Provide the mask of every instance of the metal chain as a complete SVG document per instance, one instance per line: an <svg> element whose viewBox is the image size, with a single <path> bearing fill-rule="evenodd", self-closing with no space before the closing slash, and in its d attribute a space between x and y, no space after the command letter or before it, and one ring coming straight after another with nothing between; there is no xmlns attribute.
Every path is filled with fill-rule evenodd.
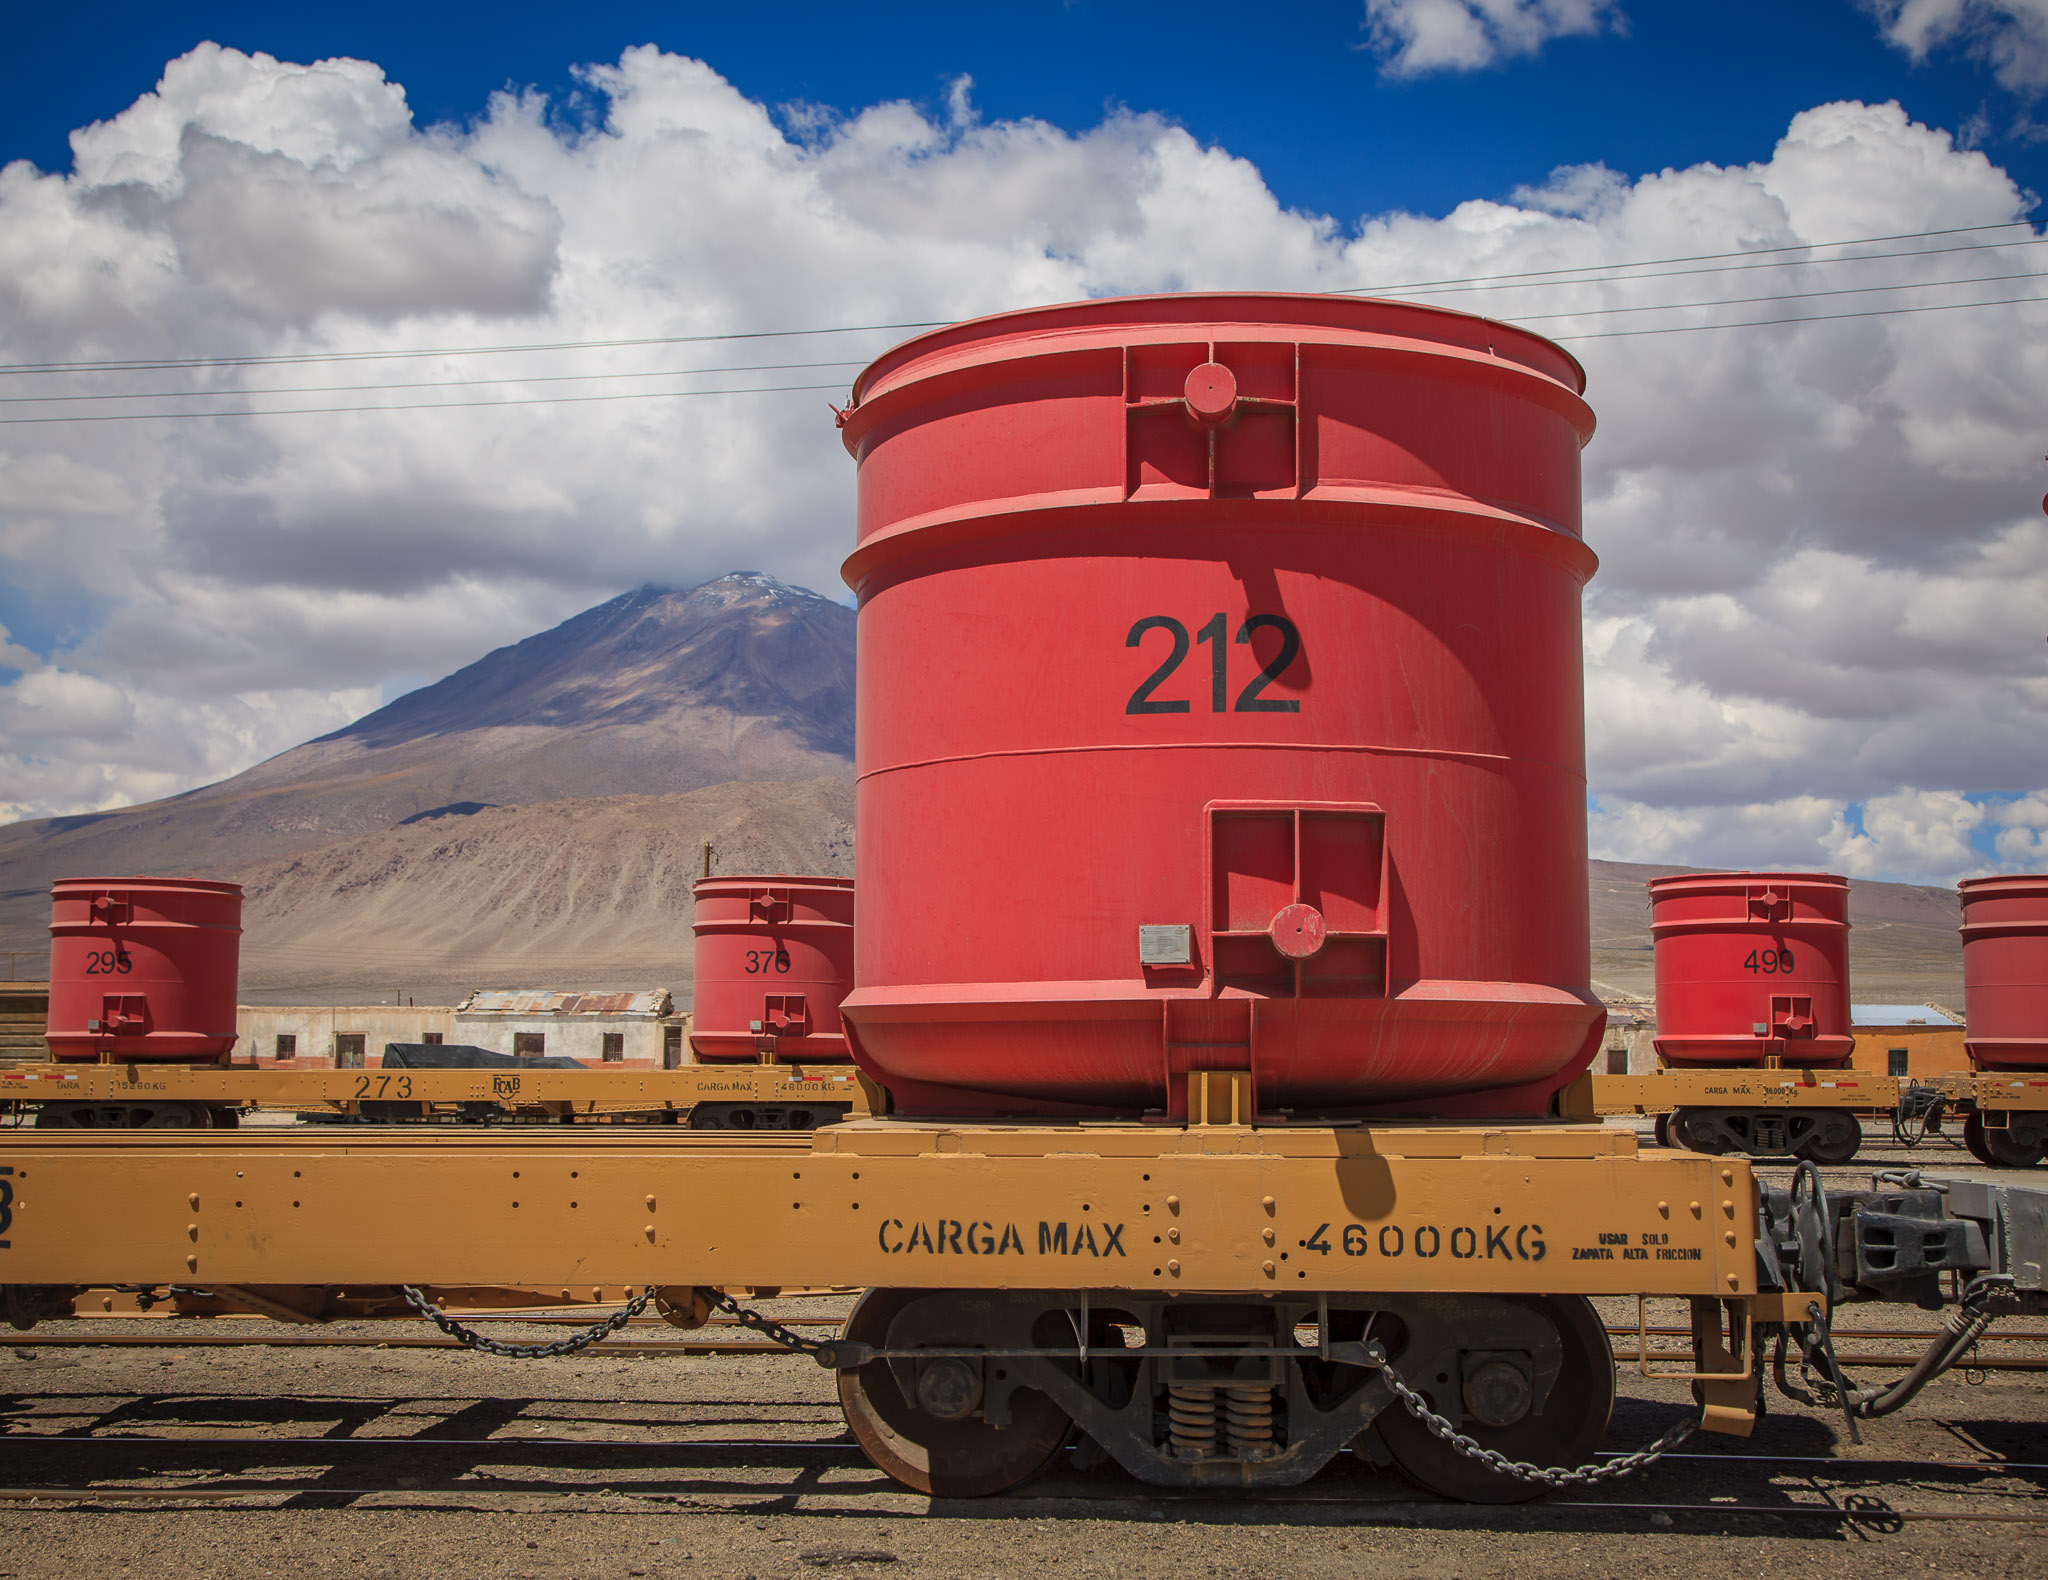
<svg viewBox="0 0 2048 1580"><path fill-rule="evenodd" d="M812 1355L816 1354L827 1347L827 1341L809 1340L762 1313L742 1306L728 1294L718 1291L712 1303L712 1310L729 1313L741 1326L758 1333L786 1349Z"/></svg>
<svg viewBox="0 0 2048 1580"><path fill-rule="evenodd" d="M1422 1394L1410 1387L1390 1363L1381 1362L1380 1373L1409 1411L1431 1432L1461 1454L1513 1479L1553 1488L1589 1485L1622 1478L1661 1457L1693 1434L1701 1424L1697 1418L1684 1420L1643 1448L1601 1464L1565 1469L1546 1467L1512 1459L1477 1442L1431 1408Z"/></svg>
<svg viewBox="0 0 2048 1580"><path fill-rule="evenodd" d="M177 1284L162 1286L166 1292L160 1296L155 1292L158 1286L148 1285L119 1285L111 1286L118 1292L135 1294L138 1309L146 1313L156 1304L166 1302L181 1295L197 1298L215 1298L213 1290Z"/></svg>
<svg viewBox="0 0 2048 1580"><path fill-rule="evenodd" d="M409 1306L464 1346L508 1358L539 1358L573 1354L612 1335L641 1313L655 1297L655 1286L649 1286L639 1295L632 1297L621 1309L595 1325L564 1338L544 1344L509 1344L491 1338L450 1318L414 1286L399 1286Z"/></svg>

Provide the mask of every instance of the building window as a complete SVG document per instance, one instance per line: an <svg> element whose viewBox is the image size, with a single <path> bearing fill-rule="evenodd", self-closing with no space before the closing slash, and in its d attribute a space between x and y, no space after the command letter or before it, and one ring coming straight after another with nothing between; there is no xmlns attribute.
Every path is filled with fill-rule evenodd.
<svg viewBox="0 0 2048 1580"><path fill-rule="evenodd" d="M1888 1075L1895 1077L1908 1075L1909 1052L1904 1048L1892 1048L1887 1050Z"/></svg>
<svg viewBox="0 0 2048 1580"><path fill-rule="evenodd" d="M436 1031L427 1031L422 1033L420 1041L424 1045L442 1045L444 1041L444 1034Z"/></svg>
<svg viewBox="0 0 2048 1580"><path fill-rule="evenodd" d="M602 1034L602 1059L606 1062L619 1062L623 1060L624 1052L624 1034L619 1032L607 1032Z"/></svg>
<svg viewBox="0 0 2048 1580"><path fill-rule="evenodd" d="M295 1058L296 1054L296 1034L278 1034L275 1039L275 1057L279 1059Z"/></svg>
<svg viewBox="0 0 2048 1580"><path fill-rule="evenodd" d="M1625 1046L1611 1047L1607 1050L1607 1073L1613 1075L1625 1075L1629 1073L1629 1049Z"/></svg>
<svg viewBox="0 0 2048 1580"><path fill-rule="evenodd" d="M683 1029L679 1026L664 1026L663 1031L663 1057L662 1061L664 1069L674 1069L683 1066Z"/></svg>
<svg viewBox="0 0 2048 1580"><path fill-rule="evenodd" d="M513 1038L513 1054L517 1057L540 1057L545 1055L545 1034L536 1032L515 1032Z"/></svg>
<svg viewBox="0 0 2048 1580"><path fill-rule="evenodd" d="M335 1038L335 1067L342 1069L360 1069L365 1067L366 1057L367 1034L337 1034Z"/></svg>

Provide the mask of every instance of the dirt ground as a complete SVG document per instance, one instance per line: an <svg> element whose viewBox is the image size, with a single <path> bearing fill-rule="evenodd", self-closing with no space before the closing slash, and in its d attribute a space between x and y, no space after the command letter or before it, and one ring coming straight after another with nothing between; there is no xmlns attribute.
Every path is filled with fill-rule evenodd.
<svg viewBox="0 0 2048 1580"><path fill-rule="evenodd" d="M1902 1416L1867 1425L1861 1449L1847 1444L1839 1417L1778 1403L1751 1440L1696 1439L1676 1458L1616 1486L1501 1510L1444 1504L1347 1455L1305 1488L1267 1497L1157 1493L1112 1468L1058 1467L1017 1493L980 1503L941 1502L908 1493L872 1471L844 1435L831 1376L798 1357L738 1356L505 1360L448 1350L189 1346L185 1348L0 1349L1 1576L108 1575L563 1577L578 1576L1022 1575L1050 1568L1127 1580L1172 1575L1454 1576L1641 1573L1704 1576L1797 1572L2043 1574L2048 1558L2048 1390L2040 1373L1945 1378ZM1655 1436L1686 1409L1674 1385L1646 1383L1625 1366L1609 1444L1626 1448ZM89 1487L186 1493L178 1502L28 1500L26 1489ZM254 1332L253 1323L177 1321L176 1333ZM121 1434L214 1440L187 1445L120 1443ZM25 1439L56 1432L97 1434L93 1446ZM39 1327L37 1336L107 1331L105 1323ZM192 1498L226 1481L239 1489L223 1500ZM1814 1513L1742 1513L1717 1504ZM169 1337L171 1323L131 1328ZM359 1323L343 1335L393 1331Z"/></svg>

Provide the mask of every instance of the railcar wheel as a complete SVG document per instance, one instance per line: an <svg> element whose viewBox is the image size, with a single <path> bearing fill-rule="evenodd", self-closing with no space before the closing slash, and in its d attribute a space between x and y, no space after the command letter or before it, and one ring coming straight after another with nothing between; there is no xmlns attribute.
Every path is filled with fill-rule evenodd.
<svg viewBox="0 0 2048 1580"><path fill-rule="evenodd" d="M975 1413L956 1420L941 1419L904 1396L887 1361L877 1360L857 1369L838 1372L839 1394L846 1419L866 1457L893 1479L920 1492L939 1497L981 1497L1003 1492L1032 1478L1051 1462L1068 1438L1072 1424L1066 1413L1040 1392L1021 1389L1011 1397L1012 1424L1004 1428L991 1427ZM847 1324L844 1336L882 1348L892 1320L916 1300L947 1297L929 1291L876 1289L862 1296ZM961 1311L957 1341L961 1348L973 1347L981 1338L969 1313Z"/></svg>
<svg viewBox="0 0 2048 1580"><path fill-rule="evenodd" d="M1730 1143L1718 1127L1705 1120L1696 1120L1693 1112L1679 1108L1669 1115L1668 1134L1670 1144L1682 1149L1713 1156L1724 1155L1732 1149Z"/></svg>
<svg viewBox="0 0 2048 1580"><path fill-rule="evenodd" d="M1845 1165L1855 1157L1863 1140L1863 1131L1859 1120L1852 1113L1829 1114L1821 1121L1818 1133L1800 1148L1800 1154L1818 1164L1829 1166Z"/></svg>
<svg viewBox="0 0 2048 1580"><path fill-rule="evenodd" d="M2016 1128L1982 1125L1981 1133L1984 1152L1992 1165L2007 1168L2030 1168L2040 1163L2048 1153L2048 1137L2039 1132L2022 1132Z"/></svg>
<svg viewBox="0 0 2048 1580"><path fill-rule="evenodd" d="M212 1128L215 1124L214 1113L205 1104L177 1102L154 1104L60 1102L43 1104L37 1111L34 1128L121 1129L164 1128Z"/></svg>
<svg viewBox="0 0 2048 1580"><path fill-rule="evenodd" d="M1582 1296L1501 1297L1540 1313L1556 1329L1562 1345L1562 1365L1541 1414L1530 1413L1507 1427L1487 1427L1467 1414L1460 1430L1483 1446L1517 1460L1553 1468L1574 1467L1589 1461L1606 1433L1615 1395L1614 1363L1605 1328L1589 1302ZM1376 1418L1380 1436L1403 1474L1426 1491L1467 1502L1508 1503L1532 1500L1548 1490L1491 1469L1462 1454L1435 1435L1398 1400ZM1404 1375L1411 1387L1434 1396L1452 1384Z"/></svg>
<svg viewBox="0 0 2048 1580"><path fill-rule="evenodd" d="M1973 1111L1966 1116L1962 1132L1964 1145L1973 1157L1987 1166L1995 1166L1994 1160L1985 1145L1982 1117L1978 1112Z"/></svg>

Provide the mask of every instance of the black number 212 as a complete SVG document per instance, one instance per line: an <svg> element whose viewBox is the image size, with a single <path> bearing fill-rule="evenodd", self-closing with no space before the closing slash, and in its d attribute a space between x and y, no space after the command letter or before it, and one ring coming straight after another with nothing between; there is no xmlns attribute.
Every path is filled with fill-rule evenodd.
<svg viewBox="0 0 2048 1580"><path fill-rule="evenodd" d="M1280 634L1279 652L1242 688L1233 705L1226 709L1226 616L1219 612L1194 634L1194 639L1210 647L1211 711L1299 713L1300 700L1264 697L1265 687L1281 678L1299 655L1302 645L1297 627L1286 617L1268 614L1251 614L1236 631L1235 644L1248 645L1257 630L1270 629ZM1173 646L1163 662L1131 695L1126 706L1126 714L1190 713L1189 701L1156 698L1153 692L1177 670L1190 651L1190 635L1186 626L1172 616L1156 615L1138 619L1127 634L1126 648L1139 648L1148 631L1165 631Z"/></svg>

